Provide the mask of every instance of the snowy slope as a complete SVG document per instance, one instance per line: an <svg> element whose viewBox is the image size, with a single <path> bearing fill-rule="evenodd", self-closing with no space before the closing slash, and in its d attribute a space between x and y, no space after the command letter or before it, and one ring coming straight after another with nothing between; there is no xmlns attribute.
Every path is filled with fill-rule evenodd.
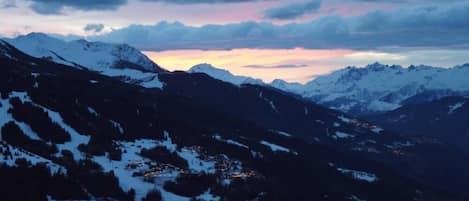
<svg viewBox="0 0 469 201"><path fill-rule="evenodd" d="M251 77L233 75L233 74L226 70L221 69L205 63L206 64L199 64L194 66L186 72L193 73L204 73L216 79L231 83L235 85L249 84L264 85L263 81L259 79L249 78Z"/></svg>
<svg viewBox="0 0 469 201"><path fill-rule="evenodd" d="M428 98L435 96L455 95L459 93L463 94L469 91L469 81L466 80L469 73L469 65L457 66L449 69L443 68L424 66L411 66L407 68L395 65L391 66L374 63L363 68L349 67L315 79L304 85L304 89L293 91L296 93L314 100L318 102L346 112L361 112L365 113L387 111L395 109L401 106L402 102L419 94L426 93Z"/></svg>
<svg viewBox="0 0 469 201"><path fill-rule="evenodd" d="M6 42L2 40L0 40L0 56L1 56L12 59L17 59L15 58L11 55L10 54L10 44L9 44Z"/></svg>
<svg viewBox="0 0 469 201"><path fill-rule="evenodd" d="M42 58L48 58L58 63L87 68L94 71L104 71L110 68L130 68L144 71L159 72L163 70L160 67L154 63L138 50L127 45L123 44L109 44L98 42L89 42L85 40L79 40L67 42L54 38L42 33L29 33L31 34L17 37L13 39L4 39L8 42L20 50L32 56Z"/></svg>
<svg viewBox="0 0 469 201"><path fill-rule="evenodd" d="M98 42L89 42L85 40L79 40L67 42L54 38L42 33L30 33L30 34L11 39L3 39L25 53L38 58L45 58L54 62L83 69L87 69L108 76L117 77L126 82L140 85L149 88L162 88L163 84L158 79L157 73L166 72L138 50L125 44L110 44Z"/></svg>

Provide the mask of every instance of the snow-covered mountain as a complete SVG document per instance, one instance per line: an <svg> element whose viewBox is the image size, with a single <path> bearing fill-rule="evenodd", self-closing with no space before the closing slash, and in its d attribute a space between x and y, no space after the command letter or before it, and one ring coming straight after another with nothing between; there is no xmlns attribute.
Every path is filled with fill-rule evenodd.
<svg viewBox="0 0 469 201"><path fill-rule="evenodd" d="M164 85L159 82L156 74L166 71L156 64L138 50L126 44L111 44L99 42L90 42L85 40L65 41L51 37L43 33L29 33L31 34L20 36L12 39L4 38L5 41L31 56L47 59L65 65L97 72L109 76L118 77L127 82L138 84L148 87L155 87L160 88Z"/></svg>
<svg viewBox="0 0 469 201"><path fill-rule="evenodd" d="M469 75L469 64L458 66L451 68L444 68L425 66L411 66L406 68L396 65L384 65L379 63L375 63L362 67L349 67L318 77L311 81L305 84L291 83L281 80L274 80L270 86L299 95L303 97L331 108L354 114L365 114L388 111L396 109L405 104L418 101L429 101L443 97L453 95L462 95L469 92L469 81L466 80ZM216 70L210 69L209 71L204 68L200 68L198 72L204 72L217 79L233 82L236 78L241 81L250 79L245 77L240 78L232 76L229 72L225 72L222 76L216 73L211 73Z"/></svg>
<svg viewBox="0 0 469 201"><path fill-rule="evenodd" d="M303 89L294 92L324 105L347 112L367 113L387 111L399 108L406 101L418 95L426 94L425 97L421 97L422 100L450 95L463 94L469 91L469 82L466 77L469 75L469 66L468 64L451 68L444 68L425 66L410 66L406 68L396 65L391 66L375 63L362 68L350 67L334 72L328 75L321 76L305 84Z"/></svg>
<svg viewBox="0 0 469 201"><path fill-rule="evenodd" d="M85 40L65 41L51 37L43 33L30 33L30 34L10 39L4 39L8 42L20 50L32 56L40 58L46 58L58 63L79 67L84 67L90 70L102 72L110 68L120 69L125 68L153 72L165 71L144 55L138 50L125 44L110 44L98 42L89 42Z"/></svg>
<svg viewBox="0 0 469 201"><path fill-rule="evenodd" d="M226 70L215 67L210 64L205 63L203 64L199 64L194 66L187 71L187 72L192 73L204 73L216 79L231 83L232 84L236 85L249 84L264 85L264 83L262 80L258 79L250 78L252 77L234 75L230 72Z"/></svg>

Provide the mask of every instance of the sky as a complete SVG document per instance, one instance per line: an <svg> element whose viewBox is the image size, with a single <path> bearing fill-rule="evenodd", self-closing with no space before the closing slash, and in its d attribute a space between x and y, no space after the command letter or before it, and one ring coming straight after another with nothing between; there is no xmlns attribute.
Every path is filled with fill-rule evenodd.
<svg viewBox="0 0 469 201"><path fill-rule="evenodd" d="M170 70L186 70L192 66L201 63L209 63L237 74L251 76L268 81L278 78L296 82L305 82L316 77L347 66L363 66L369 63L377 62L403 65L420 64L444 67L449 67L469 62L469 0L98 0L0 0L0 36L12 37L33 32L43 32L67 40L82 38L93 41L101 41L115 43L126 43L141 50L158 64Z"/></svg>

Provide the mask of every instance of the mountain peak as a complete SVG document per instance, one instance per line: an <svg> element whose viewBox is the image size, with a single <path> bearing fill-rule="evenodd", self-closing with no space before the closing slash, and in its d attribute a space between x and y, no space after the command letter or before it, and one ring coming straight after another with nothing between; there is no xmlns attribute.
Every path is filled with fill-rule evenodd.
<svg viewBox="0 0 469 201"><path fill-rule="evenodd" d="M211 64L207 63L200 63L202 64L193 65L195 66L191 67L192 68L187 71L195 71L199 69L209 69L218 70L222 70L224 69L220 69L215 67Z"/></svg>
<svg viewBox="0 0 469 201"><path fill-rule="evenodd" d="M138 50L127 45L119 44L110 44L98 42L90 42L83 39L68 42L55 38L43 33L33 32L23 36L19 36L13 39L7 39L8 42L20 50L32 56L40 58L47 58L55 62L71 66L82 67L99 72L112 69L130 69L148 72L164 72L165 70L161 68Z"/></svg>
<svg viewBox="0 0 469 201"><path fill-rule="evenodd" d="M277 84L282 85L287 84L289 83L282 79L275 79L271 82L273 84Z"/></svg>
<svg viewBox="0 0 469 201"><path fill-rule="evenodd" d="M52 41L56 42L61 41L60 39L56 38L53 37L44 33L36 32L32 32L26 35L21 35L15 38L14 40L19 40L34 41L42 43L43 42L52 42Z"/></svg>
<svg viewBox="0 0 469 201"><path fill-rule="evenodd" d="M381 71L388 67L388 65L385 65L378 62L376 62L371 64L370 64L365 67L368 69L370 69L376 71Z"/></svg>
<svg viewBox="0 0 469 201"><path fill-rule="evenodd" d="M36 32L32 32L26 35L24 35L24 37L33 38L51 38L51 37L44 33Z"/></svg>
<svg viewBox="0 0 469 201"><path fill-rule="evenodd" d="M203 63L194 66L187 71L187 72L192 73L204 73L208 75L213 78L227 82L228 82L235 85L250 84L264 85L264 83L262 80L258 79L250 78L252 77L234 75L230 72L227 70L215 67L212 65L207 63Z"/></svg>
<svg viewBox="0 0 469 201"><path fill-rule="evenodd" d="M192 73L205 73L209 75L213 75L215 74L222 75L226 77L236 76L229 71L221 68L216 67L211 64L206 63L202 63L200 64L194 65L194 66L190 68L187 72Z"/></svg>
<svg viewBox="0 0 469 201"><path fill-rule="evenodd" d="M188 72L193 73L206 73L206 71L215 71L227 73L232 74L229 71L219 68L216 67L211 64L206 63L203 63L192 66L188 71Z"/></svg>

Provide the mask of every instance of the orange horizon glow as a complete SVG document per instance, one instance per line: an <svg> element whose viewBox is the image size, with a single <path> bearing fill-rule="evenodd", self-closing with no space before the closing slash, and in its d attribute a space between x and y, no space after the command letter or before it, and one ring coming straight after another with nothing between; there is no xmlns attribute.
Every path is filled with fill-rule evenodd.
<svg viewBox="0 0 469 201"><path fill-rule="evenodd" d="M164 68L171 71L178 70L187 70L196 64L207 63L212 64L213 66L227 70L236 75L243 75L261 79L266 82L270 82L275 79L283 79L287 81L304 83L311 80L315 76L329 73L339 68L323 62L345 57L356 52L352 50L313 50L297 48L294 49L244 49L222 50L174 50L157 52L147 51L143 52L144 54ZM267 68L279 65L297 65L300 67L272 68ZM264 68L259 68L245 67L249 65L254 65L269 66Z"/></svg>

